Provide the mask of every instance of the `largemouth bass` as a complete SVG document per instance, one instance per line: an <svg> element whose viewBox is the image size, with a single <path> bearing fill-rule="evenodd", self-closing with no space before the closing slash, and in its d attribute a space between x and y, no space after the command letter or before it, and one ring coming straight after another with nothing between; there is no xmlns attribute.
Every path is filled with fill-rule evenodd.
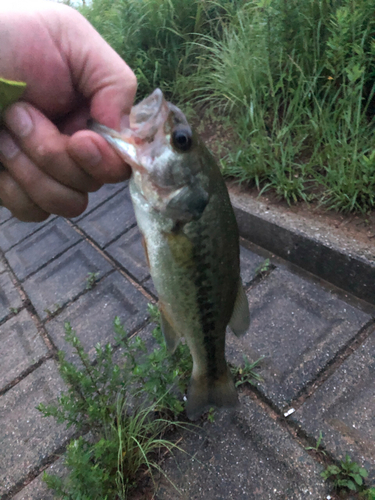
<svg viewBox="0 0 375 500"><path fill-rule="evenodd" d="M240 276L238 228L225 183L215 161L198 136L190 127L183 113L176 107L165 100L161 91L157 88L151 95L132 108L129 128L120 133L96 123L89 127L104 137L131 167L130 192L138 225L144 239L144 245L151 275L158 294L162 329L168 349L173 352L182 336L187 341L193 360L193 366L186 409L189 419L195 419L210 406L231 407L237 403L237 394L225 357L225 336L228 323L235 335L243 335L249 327L249 307Z"/></svg>

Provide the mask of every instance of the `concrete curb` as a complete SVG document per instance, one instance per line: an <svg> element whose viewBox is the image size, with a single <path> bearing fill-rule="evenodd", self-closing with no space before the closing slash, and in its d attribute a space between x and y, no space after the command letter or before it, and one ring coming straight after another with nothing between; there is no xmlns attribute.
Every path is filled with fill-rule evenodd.
<svg viewBox="0 0 375 500"><path fill-rule="evenodd" d="M271 210L264 202L242 193L238 193L236 189L229 188L230 195L238 223L240 235L244 238L311 273L375 306L375 258L371 260L365 256L360 254L354 246L352 248L349 241L342 241L334 235L328 235L320 232L316 233L315 228L310 227L306 221L301 222L295 214L288 216L285 212L278 214L276 208Z"/></svg>

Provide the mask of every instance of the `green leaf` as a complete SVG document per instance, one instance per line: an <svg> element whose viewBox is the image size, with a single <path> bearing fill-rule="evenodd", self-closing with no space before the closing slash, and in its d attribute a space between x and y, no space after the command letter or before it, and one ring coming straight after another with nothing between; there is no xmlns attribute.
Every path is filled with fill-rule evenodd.
<svg viewBox="0 0 375 500"><path fill-rule="evenodd" d="M4 109L11 104L17 101L23 94L26 88L26 82L21 82L13 81L0 78L0 116Z"/></svg>
<svg viewBox="0 0 375 500"><path fill-rule="evenodd" d="M363 483L362 477L358 474L353 474L352 476L355 481L358 485L362 485Z"/></svg>
<svg viewBox="0 0 375 500"><path fill-rule="evenodd" d="M368 477L368 473L366 469L364 468L359 468L359 471L358 471L361 476L365 478Z"/></svg>
<svg viewBox="0 0 375 500"><path fill-rule="evenodd" d="M357 491L357 487L355 483L353 481L349 480L346 483L346 487L351 490L353 491Z"/></svg>

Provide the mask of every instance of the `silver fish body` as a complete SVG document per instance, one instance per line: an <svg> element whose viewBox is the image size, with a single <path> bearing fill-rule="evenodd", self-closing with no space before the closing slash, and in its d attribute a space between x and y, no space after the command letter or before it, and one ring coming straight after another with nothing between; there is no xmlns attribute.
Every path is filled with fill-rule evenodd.
<svg viewBox="0 0 375 500"><path fill-rule="evenodd" d="M131 129L119 134L97 124L92 128L105 137L132 167L133 174L130 180L130 191L139 228L144 238L144 244L152 278L158 294L162 328L168 348L173 351L182 337L187 341L193 360L193 369L188 393L187 412L189 418L194 419L210 406L227 407L234 406L237 401L237 395L231 375L225 359L225 336L228 323L236 335L244 335L249 325L249 310L246 296L243 290L240 276L238 228L225 183L215 161L198 136L192 131L181 111L166 101L158 88L152 95L133 108L130 119Z"/></svg>

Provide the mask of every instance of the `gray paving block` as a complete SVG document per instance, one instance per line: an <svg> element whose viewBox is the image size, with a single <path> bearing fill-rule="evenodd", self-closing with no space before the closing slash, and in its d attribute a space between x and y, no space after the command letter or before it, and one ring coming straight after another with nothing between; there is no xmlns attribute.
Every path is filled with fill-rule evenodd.
<svg viewBox="0 0 375 500"><path fill-rule="evenodd" d="M41 336L40 336L32 319L27 311L23 310L17 315L9 320L0 327L0 390L47 354L47 348Z"/></svg>
<svg viewBox="0 0 375 500"><path fill-rule="evenodd" d="M56 498L52 490L49 489L44 481L42 480L43 474L40 474L26 486L18 493L12 497L12 500L53 500ZM54 463L46 469L47 474L55 475L60 477L64 475L67 471L67 470L63 463L63 458L60 458Z"/></svg>
<svg viewBox="0 0 375 500"><path fill-rule="evenodd" d="M128 229L135 223L135 218L128 187L117 194L102 205L80 220L77 224L84 232L96 241L101 247L105 246Z"/></svg>
<svg viewBox="0 0 375 500"><path fill-rule="evenodd" d="M89 243L83 241L68 250L61 256L48 264L43 268L25 281L23 286L31 301L42 319L46 318L49 315L47 309L52 312L77 297L80 293L86 289L88 273L98 273L98 279L113 268Z"/></svg>
<svg viewBox="0 0 375 500"><path fill-rule="evenodd" d="M265 259L251 251L241 245L240 248L240 258L241 274L243 285L246 287L255 276L255 272L259 266L263 263Z"/></svg>
<svg viewBox="0 0 375 500"><path fill-rule="evenodd" d="M112 274L75 302L55 318L46 324L47 330L58 349L66 351L69 355L68 359L74 359L71 357L72 349L64 342L64 323L69 322L79 337L84 347L89 353L91 359L95 358L95 345L99 342L103 345L109 342L114 343L115 336L113 326L115 316L119 317L127 332L133 331L141 327L147 318L147 299L126 279L118 272Z"/></svg>
<svg viewBox="0 0 375 500"><path fill-rule="evenodd" d="M0 249L4 251L4 252L8 250L13 246L18 243L31 234L40 229L46 224L52 220L52 216L48 220L38 223L26 222L22 222L15 218L12 218L5 222L0 226Z"/></svg>
<svg viewBox="0 0 375 500"><path fill-rule="evenodd" d="M10 211L4 207L1 207L0 205L0 224L4 222L12 217L12 215Z"/></svg>
<svg viewBox="0 0 375 500"><path fill-rule="evenodd" d="M157 500L248 500L252 499L267 500L324 500L329 490L320 476L322 469L292 438L290 434L273 420L248 397L242 397L240 409L234 413L224 412L217 413L213 424L206 422L202 428L195 428L183 434L184 439L179 444L187 453L177 452L174 457L168 459L164 469L169 479L181 490L181 495L164 479L161 487L155 496Z"/></svg>
<svg viewBox="0 0 375 500"><path fill-rule="evenodd" d="M67 431L63 425L57 425L53 418L44 418L36 408L39 403L47 403L55 400L61 390L65 389L54 361L49 360L25 378L1 397L0 414L0 495L4 494L27 476L29 472L39 467L44 459L55 452L59 447L63 445L73 430Z"/></svg>
<svg viewBox="0 0 375 500"><path fill-rule="evenodd" d="M37 232L28 237L8 251L5 255L14 272L21 281L32 273L36 271L46 264L52 259L63 252L70 247L80 239L80 235L61 218L56 218Z"/></svg>
<svg viewBox="0 0 375 500"><path fill-rule="evenodd" d="M260 386L261 390L281 409L297 396L304 387L315 378L322 368L330 362L335 355L370 319L369 315L349 305L324 289L282 268L277 268L262 282L249 290L248 297L250 306L251 322L249 330L243 338L237 339L231 334L227 336L227 359L235 364L242 364L243 354L253 361L265 355L262 365L262 374L264 381Z"/></svg>
<svg viewBox="0 0 375 500"><path fill-rule="evenodd" d="M129 181L113 184L106 184L97 191L89 194L89 200L88 205L84 213L77 217L70 219L73 221L77 221L88 215L88 214L98 206L103 203L109 198L113 196L118 192L126 187Z"/></svg>
<svg viewBox="0 0 375 500"><path fill-rule="evenodd" d="M347 454L367 468L373 481L375 477L375 338L375 331L370 338L338 368L336 372L291 416L307 433L318 439L320 431L323 435L322 445L337 458L344 459Z"/></svg>
<svg viewBox="0 0 375 500"><path fill-rule="evenodd" d="M130 272L140 282L149 277L149 270L142 242L142 237L138 227L134 227L109 246L106 249L111 256L126 270Z"/></svg>
<svg viewBox="0 0 375 500"><path fill-rule="evenodd" d="M6 268L5 269L5 265L1 257L1 254L0 256L0 273L4 272Z"/></svg>
<svg viewBox="0 0 375 500"><path fill-rule="evenodd" d="M21 297L18 291L14 285L8 272L3 272L0 276L0 321L4 320L10 313L10 308L18 308L22 306L22 302Z"/></svg>

